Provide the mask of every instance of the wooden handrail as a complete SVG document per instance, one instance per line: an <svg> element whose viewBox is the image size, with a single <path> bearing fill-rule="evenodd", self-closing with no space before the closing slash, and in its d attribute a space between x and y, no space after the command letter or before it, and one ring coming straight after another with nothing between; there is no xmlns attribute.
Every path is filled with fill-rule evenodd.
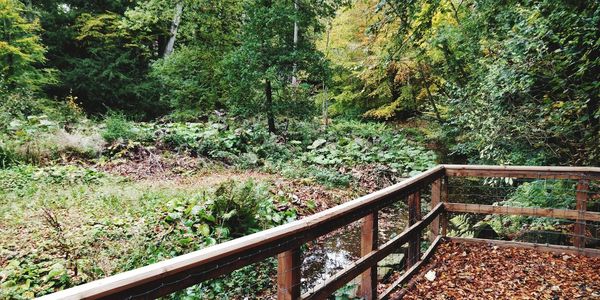
<svg viewBox="0 0 600 300"><path fill-rule="evenodd" d="M578 219L588 221L600 222L600 212L585 212L580 216L581 211L576 210L561 209L545 208L523 207L513 207L503 206L487 205L460 203L445 203L446 210L449 212L486 214L511 215L546 217L552 218L576 220Z"/></svg>
<svg viewBox="0 0 600 300"><path fill-rule="evenodd" d="M596 167L575 167L521 166L501 166L479 165L452 165L446 164L442 165L446 171L446 176L461 177L501 177L524 178L539 178L568 179L579 179L583 178L596 179L600 179L600 168Z"/></svg>

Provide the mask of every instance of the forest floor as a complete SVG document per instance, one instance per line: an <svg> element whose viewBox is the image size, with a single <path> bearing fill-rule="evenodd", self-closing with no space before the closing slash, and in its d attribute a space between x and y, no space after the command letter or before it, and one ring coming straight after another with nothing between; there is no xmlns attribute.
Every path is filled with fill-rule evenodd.
<svg viewBox="0 0 600 300"><path fill-rule="evenodd" d="M402 299L568 299L600 299L600 257L591 257L543 252L531 249L468 244L453 242L445 242L439 246L431 259L408 284L408 291ZM424 276L429 272L435 272L435 278Z"/></svg>

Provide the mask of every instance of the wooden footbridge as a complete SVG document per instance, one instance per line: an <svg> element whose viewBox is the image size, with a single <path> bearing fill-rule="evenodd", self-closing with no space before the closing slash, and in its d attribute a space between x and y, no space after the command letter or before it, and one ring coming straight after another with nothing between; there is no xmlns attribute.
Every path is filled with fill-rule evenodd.
<svg viewBox="0 0 600 300"><path fill-rule="evenodd" d="M574 167L543 167L440 165L402 182L316 214L290 223L127 272L105 278L46 296L41 299L152 299L167 295L193 285L228 274L235 270L277 256L277 299L325 299L355 278L359 278L358 296L367 299L385 299L404 284L433 253L437 244L448 234L448 216L453 213L463 213L493 215L515 215L572 220L570 245L554 245L550 244L461 238L465 242L493 242L500 246L505 245L534 248L544 251L553 251L594 256L600 255L600 250L586 247L587 242L595 238L586 234L586 226L600 223L600 212L587 210L592 200L589 183L600 180L600 168ZM456 202L448 191L448 181L453 178L559 180L570 180L576 187L573 209L560 209L548 207L516 207L462 202ZM304 244L361 219L361 257L316 287L301 294L301 269L302 263L301 248ZM409 226L401 233L382 244L378 243L378 218L380 210L404 199L408 199L409 215ZM406 244L408 245L405 272L382 293L377 291L377 263ZM426 240L430 241L428 250L421 254L421 243ZM428 203L429 207L421 207L421 203Z"/></svg>

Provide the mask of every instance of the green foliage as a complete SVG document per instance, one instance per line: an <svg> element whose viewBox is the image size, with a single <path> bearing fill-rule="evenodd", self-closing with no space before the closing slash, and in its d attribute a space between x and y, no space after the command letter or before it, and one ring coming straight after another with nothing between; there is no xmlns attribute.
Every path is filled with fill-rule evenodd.
<svg viewBox="0 0 600 300"><path fill-rule="evenodd" d="M256 264L244 267L233 272L225 278L211 280L172 295L173 299L186 299L190 300L197 299L229 299L239 297L243 297L247 299L258 299L262 298L256 293L259 291L274 291L273 278L276 274L277 267L275 258L269 258Z"/></svg>
<svg viewBox="0 0 600 300"><path fill-rule="evenodd" d="M462 215L457 215L449 220L450 230L448 234L450 236L471 238L475 237L475 233L473 228L472 223L468 215L460 214Z"/></svg>
<svg viewBox="0 0 600 300"><path fill-rule="evenodd" d="M2 189L2 193L14 193L23 194L27 193L27 189L32 186L32 183L41 184L61 184L65 185L84 184L99 184L105 175L93 169L81 168L74 166L57 166L40 168L29 165L20 165L0 170L0 189Z"/></svg>
<svg viewBox="0 0 600 300"><path fill-rule="evenodd" d="M83 54L69 59L72 68L63 72L63 79L68 83L74 94L78 96L83 106L89 111L95 112L103 111L108 107L151 114L161 110L160 103L156 102L154 85L152 81L147 80L149 52L142 45L137 43L132 33L123 26L123 17L114 13L93 14L83 13L76 20L77 32L76 41L83 50Z"/></svg>
<svg viewBox="0 0 600 300"><path fill-rule="evenodd" d="M336 167L344 166L352 167L358 164L383 164L391 167L404 176L411 176L435 165L435 154L413 144L409 140L380 124L363 124L356 122L343 122L331 127L329 133L323 138L315 140L307 149L309 150L301 155L300 160L309 165Z"/></svg>
<svg viewBox="0 0 600 300"><path fill-rule="evenodd" d="M14 0L2 0L0 3L0 22L3 26L0 32L0 79L0 96L4 97L8 94L21 89L28 90L35 90L40 88L43 84L52 82L52 75L48 72L36 68L36 64L45 61L44 53L46 52L46 48L42 45L39 34L41 28L38 19L26 16L26 10L24 5L20 1Z"/></svg>
<svg viewBox="0 0 600 300"><path fill-rule="evenodd" d="M193 112L197 115L204 114L211 112L218 100L220 100L218 82L220 75L215 68L215 61L218 59L209 52L206 52L201 49L190 47L182 47L167 58L158 61L153 65L151 74L156 80L162 84L161 100L169 103L172 109L176 110Z"/></svg>
<svg viewBox="0 0 600 300"><path fill-rule="evenodd" d="M105 125L105 129L102 133L102 136L107 142L112 143L119 141L121 142L131 140L136 138L137 134L134 130L132 123L126 119L125 115L121 113L112 112L107 115L104 121Z"/></svg>
<svg viewBox="0 0 600 300"><path fill-rule="evenodd" d="M62 264L58 263L47 262L39 264L35 264L30 261L11 260L0 272L0 274L4 279L0 285L0 297L4 298L19 299L29 299L33 298L37 295L47 294L58 288L66 286L70 286L70 278L66 268Z"/></svg>
<svg viewBox="0 0 600 300"><path fill-rule="evenodd" d="M417 67L417 83L422 91L414 95L418 99L422 93L429 103L437 103L441 107L437 112L445 122L444 133L456 157L478 163L503 164L597 164L598 157L595 141L599 139L600 123L598 116L597 93L591 91L598 89L598 55L600 48L596 41L600 7L596 1L583 1L577 4L557 1L511 1L499 3L493 1L475 0L457 4L453 1L380 1L382 10L388 17L381 26L399 25L397 34L390 44L395 61L408 61Z"/></svg>
<svg viewBox="0 0 600 300"><path fill-rule="evenodd" d="M346 284L346 285L335 292L332 298L332 299L339 300L348 300L357 299L361 299L363 298L356 297L355 292L357 288L357 284Z"/></svg>
<svg viewBox="0 0 600 300"><path fill-rule="evenodd" d="M192 187L156 187L110 177L95 170L70 166L40 168L32 166L20 166L0 170L0 220L9 227L1 233L3 243L0 253L9 260L3 264L1 298L31 298L159 261L294 220L297 214L286 198L273 193L270 185L258 182L226 182L213 189L200 189ZM270 287L272 275L276 268L275 261L271 260L239 270L226 278L212 281L180 293L176 297L197 297L201 295L219 295L226 289L228 293L239 294L241 290L251 295ZM38 220L40 209L50 222ZM26 234L20 231L21 225L31 229ZM24 239L26 243L15 240L14 236ZM30 251L34 248L41 251Z"/></svg>
<svg viewBox="0 0 600 300"><path fill-rule="evenodd" d="M323 30L321 20L334 14L336 1L303 1L302 9L295 9L292 2L279 1L245 1L241 35L241 45L229 55L225 62L227 80L232 87L229 97L233 107L241 107L243 111L256 113L263 112L269 121L269 131L275 131L274 118L275 114L285 114L285 111L275 111L274 103L281 100L277 97L279 93L291 94L288 90L293 76L297 77L302 83L321 82L327 77L327 67L322 53L317 50L314 44L315 37ZM301 37L295 45L291 37L293 33L294 21L302 29ZM295 67L296 73L292 74Z"/></svg>

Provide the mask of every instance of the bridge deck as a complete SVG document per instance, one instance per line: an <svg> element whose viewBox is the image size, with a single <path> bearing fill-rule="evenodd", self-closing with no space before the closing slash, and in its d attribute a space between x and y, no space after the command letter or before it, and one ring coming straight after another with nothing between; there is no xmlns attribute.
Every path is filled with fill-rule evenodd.
<svg viewBox="0 0 600 300"><path fill-rule="evenodd" d="M600 299L600 257L596 256L591 257L570 253L561 253L560 249L538 249L527 247L516 247L520 244L511 245L489 242L475 243L455 240L443 242L439 245L430 260L421 267L419 272L412 277L406 288L391 295L390 299L428 299L592 299Z"/></svg>

